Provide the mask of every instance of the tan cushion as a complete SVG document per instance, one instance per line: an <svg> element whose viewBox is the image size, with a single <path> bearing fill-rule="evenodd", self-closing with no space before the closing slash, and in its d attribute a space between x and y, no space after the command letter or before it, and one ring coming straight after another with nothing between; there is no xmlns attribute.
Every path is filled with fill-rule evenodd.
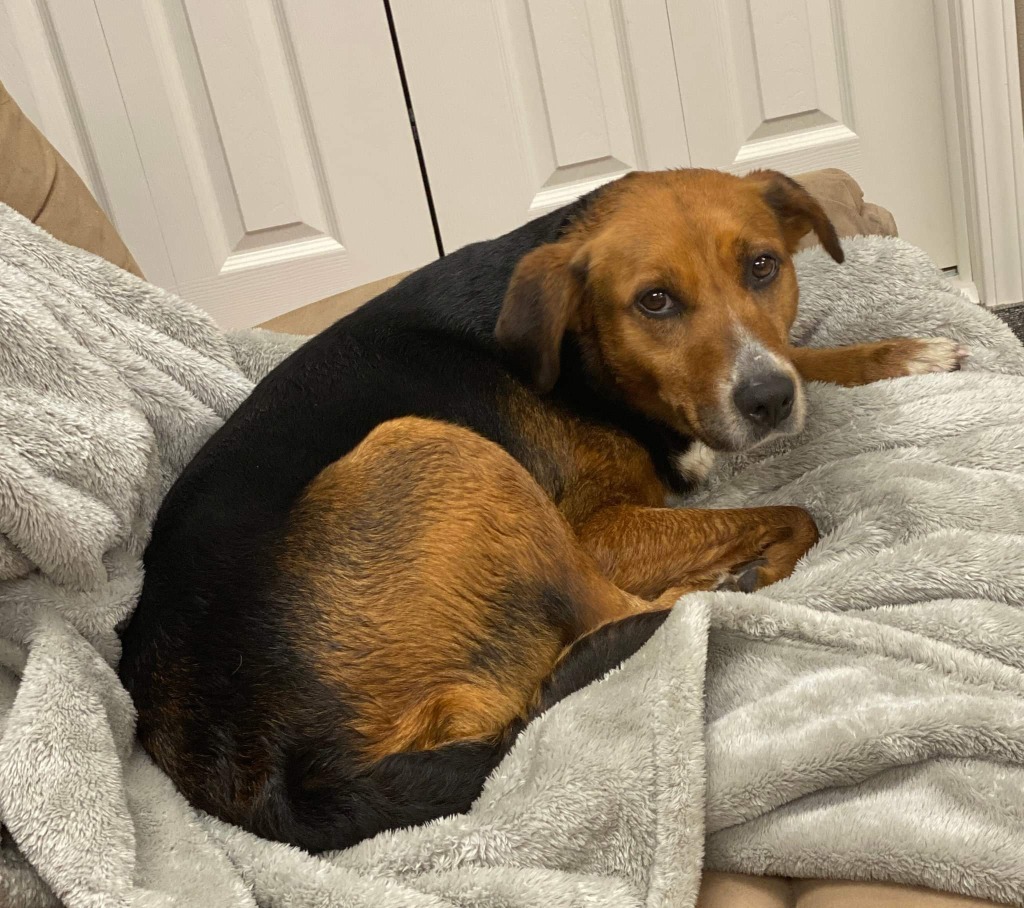
<svg viewBox="0 0 1024 908"><path fill-rule="evenodd" d="M833 908L995 908L997 903L954 895L923 888L884 883L819 880L790 880L781 878L748 876L739 874L709 872L704 876L696 908Z"/></svg>
<svg viewBox="0 0 1024 908"><path fill-rule="evenodd" d="M793 896L789 880L771 877L758 877L739 874L709 872L704 875L697 903L697 908L757 908L791 908Z"/></svg>
<svg viewBox="0 0 1024 908"><path fill-rule="evenodd" d="M82 180L25 115L0 83L0 200L40 226L62 241L96 254L141 277L142 272L119 235Z"/></svg>
<svg viewBox="0 0 1024 908"><path fill-rule="evenodd" d="M881 883L805 880L792 883L796 908L869 908L993 908L995 903L922 888Z"/></svg>
<svg viewBox="0 0 1024 908"><path fill-rule="evenodd" d="M835 168L827 168L793 176L815 197L822 206L841 237L860 235L875 235L898 236L896 221L887 209L864 201L863 191L857 182L845 171ZM818 244L816 234L810 233L798 244L801 249Z"/></svg>

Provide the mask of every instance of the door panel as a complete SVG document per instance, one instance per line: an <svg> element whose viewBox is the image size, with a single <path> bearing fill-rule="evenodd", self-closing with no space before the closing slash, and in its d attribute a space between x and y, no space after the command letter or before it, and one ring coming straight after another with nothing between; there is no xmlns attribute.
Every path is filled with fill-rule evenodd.
<svg viewBox="0 0 1024 908"><path fill-rule="evenodd" d="M662 0L451 0L447 3L391 0L443 242L450 249L508 229L633 168L705 166L741 173L763 166L795 173L825 167L841 167L860 181L870 199L893 210L903 236L927 249L941 266L956 264L954 219L950 199L933 0Z"/></svg>
<svg viewBox="0 0 1024 908"><path fill-rule="evenodd" d="M672 51L666 10L644 0L559 0L456 0L444 3L392 0L391 5L445 250L506 231L632 169L671 166L687 159L685 132L672 63Z"/></svg>
<svg viewBox="0 0 1024 908"><path fill-rule="evenodd" d="M62 0L3 0L0 4L0 77L19 105L83 179L129 245L137 261L152 281L172 287L174 276L128 116L105 40L102 22L93 4Z"/></svg>
<svg viewBox="0 0 1024 908"><path fill-rule="evenodd" d="M425 264L437 252L384 7L355 0L217 0L146 0L127 9L119 0L97 0L147 173L164 223L179 293L214 313L224 325L253 324L335 292Z"/></svg>
<svg viewBox="0 0 1024 908"><path fill-rule="evenodd" d="M941 90L941 72L935 16L931 0L899 0L842 0L853 113L864 159L860 182L867 198L889 208L894 214L902 237L926 250L940 268L958 265L951 190L952 175L947 149L947 135Z"/></svg>
<svg viewBox="0 0 1024 908"><path fill-rule="evenodd" d="M668 0L692 161L697 166L717 167L739 173L758 167L771 167L794 173L824 167L840 167L857 178L869 199L893 211L902 236L927 250L941 267L956 265L955 231L949 181L934 12L931 0L735 0L713 5L716 16L706 16L702 27L693 26L709 8L703 0Z"/></svg>
<svg viewBox="0 0 1024 908"><path fill-rule="evenodd" d="M741 172L764 165L794 172L825 166L838 166L859 177L862 161L845 90L847 83L836 9L826 0L735 0L710 6L698 0L670 0L669 6L676 65L686 118L692 164Z"/></svg>
<svg viewBox="0 0 1024 908"><path fill-rule="evenodd" d="M67 90L100 159L98 193L149 277L211 312L226 327L251 325L336 292L420 266L438 254L384 4L362 0L112 0L38 0L55 25L49 54L66 73ZM30 11L36 0L8 0ZM121 174L113 159L128 165Z"/></svg>

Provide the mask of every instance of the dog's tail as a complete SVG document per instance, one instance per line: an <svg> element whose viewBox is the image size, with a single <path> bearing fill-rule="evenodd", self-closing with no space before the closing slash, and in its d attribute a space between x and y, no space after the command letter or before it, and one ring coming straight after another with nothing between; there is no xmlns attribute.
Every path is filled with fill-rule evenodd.
<svg viewBox="0 0 1024 908"><path fill-rule="evenodd" d="M385 830L420 824L439 817L466 812L479 795L488 776L512 746L525 724L519 721L508 728L498 743L460 742L430 750L399 753L384 758L356 775L325 747L310 748L307 755L291 760L275 785L269 786L252 824L255 831L269 838L290 842L312 852L345 848ZM637 651L665 621L667 609L640 614L606 625L575 643L561 659L543 685L532 719L575 691L596 680Z"/></svg>

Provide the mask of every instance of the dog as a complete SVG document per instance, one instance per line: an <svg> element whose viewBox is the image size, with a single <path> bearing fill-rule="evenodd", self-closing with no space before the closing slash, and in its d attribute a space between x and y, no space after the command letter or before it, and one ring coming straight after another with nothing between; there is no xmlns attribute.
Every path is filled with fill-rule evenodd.
<svg viewBox="0 0 1024 908"><path fill-rule="evenodd" d="M309 341L274 370L198 453L163 501L145 555L145 580L139 605L124 632L120 674L138 709L138 737L195 806L263 836L315 852L346 847L379 832L467 810L526 722L621 662L652 636L682 593L710 588L750 591L785 577L819 536L811 515L797 507L702 510L666 507L667 496L683 491L707 471L713 451L743 451L801 430L806 414L804 381L852 385L958 367L966 351L945 338L891 340L832 349L799 349L788 343L799 297L791 255L810 230L838 264L844 257L836 232L818 203L797 183L771 170L738 177L705 169L630 174L497 239L470 245L423 268Z"/></svg>

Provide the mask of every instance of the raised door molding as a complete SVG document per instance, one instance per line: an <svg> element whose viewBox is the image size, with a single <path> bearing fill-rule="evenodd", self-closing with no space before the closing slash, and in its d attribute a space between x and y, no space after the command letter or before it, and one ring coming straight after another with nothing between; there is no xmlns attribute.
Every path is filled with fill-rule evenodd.
<svg viewBox="0 0 1024 908"><path fill-rule="evenodd" d="M859 179L863 163L859 140L853 126L844 43L842 9L838 0L730 0L724 3L709 3L704 0L668 0L677 71L685 112L692 165L718 168L741 173L757 167L771 167L795 173L825 166L840 167Z"/></svg>
<svg viewBox="0 0 1024 908"><path fill-rule="evenodd" d="M456 0L441 3L418 0L392 0L391 5L441 234L446 250L502 233L533 216L541 215L632 169L655 169L688 164L687 140L673 65L672 42L665 5L642 0Z"/></svg>
<svg viewBox="0 0 1024 908"><path fill-rule="evenodd" d="M930 252L942 267L957 264L931 0L903 0L890 24L884 20L892 0L445 0L390 0L443 244L449 249L499 234L632 169L701 166L741 173L763 166L795 173L826 167L843 168L860 182L868 198L894 210L901 232Z"/></svg>
<svg viewBox="0 0 1024 908"><path fill-rule="evenodd" d="M384 3L353 0L4 0L0 7L0 77L96 193L150 279L208 310L225 328L252 325L334 293L420 266L437 256L438 251Z"/></svg>
<svg viewBox="0 0 1024 908"><path fill-rule="evenodd" d="M157 284L174 286L174 272L170 262L115 71L107 49L103 27L94 4L62 0L3 0L0 4L0 78L21 107L83 179L125 239L146 274Z"/></svg>
<svg viewBox="0 0 1024 908"><path fill-rule="evenodd" d="M384 5L354 0L137 0L96 0L174 270L176 291L209 311L226 327L253 324L339 291L420 266L438 254Z"/></svg>

